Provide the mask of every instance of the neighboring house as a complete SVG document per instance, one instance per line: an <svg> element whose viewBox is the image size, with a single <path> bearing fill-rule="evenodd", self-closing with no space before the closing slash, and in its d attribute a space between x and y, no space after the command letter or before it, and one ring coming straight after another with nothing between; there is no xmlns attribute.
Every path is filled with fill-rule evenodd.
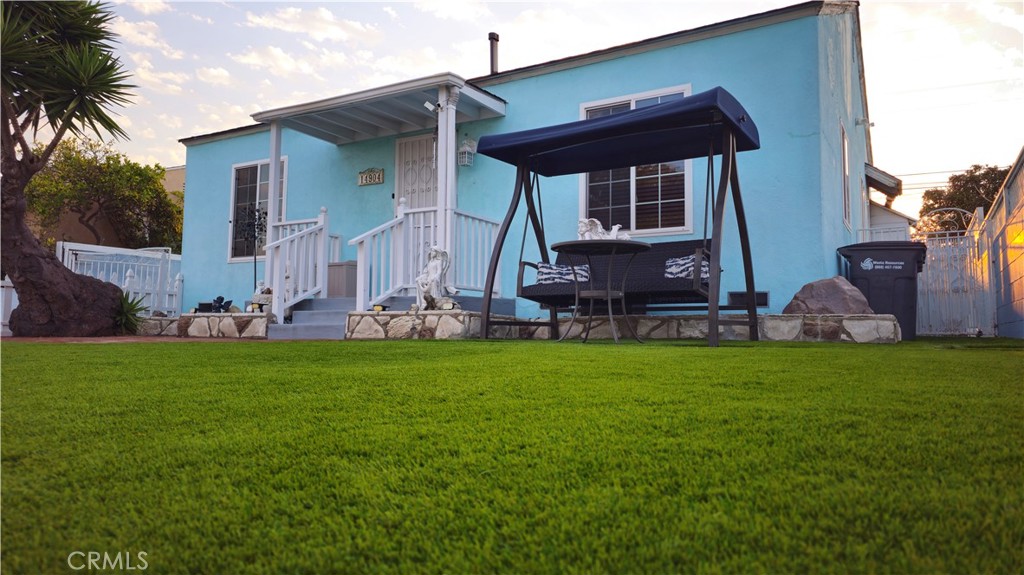
<svg viewBox="0 0 1024 575"><path fill-rule="evenodd" d="M869 224L860 237L860 241L910 241L910 228L916 224L918 220L884 205L871 200L869 206Z"/></svg>
<svg viewBox="0 0 1024 575"><path fill-rule="evenodd" d="M186 171L186 167L183 165L173 167L165 168L165 174L163 180L163 186L174 203L180 207L183 206L185 186Z"/></svg>
<svg viewBox="0 0 1024 575"><path fill-rule="evenodd" d="M183 253L186 309L219 296L243 302L252 292L254 251L258 275L274 288L276 310L301 298L326 293L325 264L312 262L358 260L357 295L363 307L409 291L432 243L450 252L452 265L448 280L467 294L480 294L496 227L507 211L515 175L513 166L470 153L480 136L549 126L650 105L721 86L735 96L757 123L762 148L738 156L757 290L769 293L767 312L779 312L803 284L839 273L836 248L861 241L862 233L881 217L872 212L869 188L891 197L900 194L899 180L872 166L857 1L807 3L581 55L467 80L447 73L254 114L257 125L187 138L187 173ZM578 218L597 217L608 227L618 223L635 238L653 242L703 237L707 161L699 159L656 166L541 179L548 244L575 238ZM514 298L522 219L520 213L501 262L499 296ZM723 292L745 289L734 226L723 241ZM270 255L248 236L246 225L255 208L272 222L269 232ZM518 299L515 312L522 318L542 315L535 303ZM527 243L525 259L536 261L536 247ZM685 20L686 5L672 8Z"/></svg>
<svg viewBox="0 0 1024 575"><path fill-rule="evenodd" d="M51 248L58 242L62 241L101 245L112 247L124 247L111 223L103 213L98 214L88 225L83 224L78 214L70 212L65 212L61 214L56 224L52 226L44 226L34 213L28 212L26 216L26 223L36 236L46 245Z"/></svg>

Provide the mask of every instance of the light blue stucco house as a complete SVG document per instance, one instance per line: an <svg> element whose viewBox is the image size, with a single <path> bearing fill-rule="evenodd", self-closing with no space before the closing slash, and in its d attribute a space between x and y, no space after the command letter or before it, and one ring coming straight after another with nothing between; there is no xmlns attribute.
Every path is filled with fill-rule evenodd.
<svg viewBox="0 0 1024 575"><path fill-rule="evenodd" d="M763 311L778 314L803 284L838 274L837 247L871 239L871 190L890 197L900 194L900 182L872 165L857 1L811 2L572 57L470 79L449 72L255 114L256 125L187 138L187 172L182 270L186 280L184 310L220 295L239 302L251 297L255 276L274 288L275 309L283 309L300 299L353 290L338 284L354 274L355 296L362 309L396 295L409 295L431 244L446 250L452 258L448 281L468 295L481 294L496 229L508 207L516 168L471 151L482 136L554 125L641 107L721 86L737 97L759 127L761 148L738 155L757 289L769 296ZM547 178L543 182L545 228L550 243L576 238L578 219L597 216L607 227L618 223L636 239L653 242L703 237L707 161L695 158L658 171L641 168ZM503 255L495 296L514 299L523 221L520 213ZM744 289L739 252L734 230L722 240L722 293ZM255 247L244 226L255 207L267 215L266 249ZM514 302L517 317L536 317L542 313L535 303L520 299ZM527 243L523 259L537 261L537 246ZM357 261L338 269L326 262Z"/></svg>

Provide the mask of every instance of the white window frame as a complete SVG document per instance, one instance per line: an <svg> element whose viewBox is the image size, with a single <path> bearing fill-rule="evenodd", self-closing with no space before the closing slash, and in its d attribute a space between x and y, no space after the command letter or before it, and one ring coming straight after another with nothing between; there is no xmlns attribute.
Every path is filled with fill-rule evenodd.
<svg viewBox="0 0 1024 575"><path fill-rule="evenodd" d="M684 225L679 227L661 228L638 230L633 229L636 221L636 167L630 167L630 227L627 231L634 237L651 237L655 236L693 233L693 177L692 160L686 159L684 163L684 183L685 187L684 206ZM582 103L579 109L580 119L585 119L589 109L629 102L631 109L635 109L635 101L680 93L689 97L692 93L692 85L688 83L664 88ZM583 219L588 217L588 185L588 173L580 173L579 178L578 218Z"/></svg>
<svg viewBox="0 0 1024 575"><path fill-rule="evenodd" d="M852 230L852 202L850 186L850 176L849 147L847 134L844 126L840 122L842 186L843 220L848 230Z"/></svg>
<svg viewBox="0 0 1024 575"><path fill-rule="evenodd" d="M236 176L238 169L265 165L269 168L270 158L237 163L231 166L231 180L229 198L227 236L227 263L250 263L254 260L252 256L233 257L232 252L234 229L234 216L236 185ZM286 205L287 205L288 161L287 156L281 156L282 166L282 191L281 208L277 215L279 223L285 221ZM265 259L265 250L263 254L257 254L256 260L261 261ZM270 227L268 222L268 233Z"/></svg>

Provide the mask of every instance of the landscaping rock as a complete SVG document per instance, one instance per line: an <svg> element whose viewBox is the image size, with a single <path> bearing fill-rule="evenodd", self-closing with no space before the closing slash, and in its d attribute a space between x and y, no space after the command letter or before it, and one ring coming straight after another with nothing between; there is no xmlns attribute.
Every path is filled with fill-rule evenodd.
<svg viewBox="0 0 1024 575"><path fill-rule="evenodd" d="M782 314L808 314L823 315L827 314L852 315L874 314L863 294L845 278L841 276L836 276L832 278L809 283L803 286L784 309Z"/></svg>

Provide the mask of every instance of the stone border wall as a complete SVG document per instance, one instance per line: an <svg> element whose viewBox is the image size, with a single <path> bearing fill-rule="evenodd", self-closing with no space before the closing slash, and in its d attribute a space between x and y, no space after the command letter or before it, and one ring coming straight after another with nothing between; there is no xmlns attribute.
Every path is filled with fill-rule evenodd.
<svg viewBox="0 0 1024 575"><path fill-rule="evenodd" d="M138 335L145 336L178 336L178 318L145 318L141 323L138 331Z"/></svg>
<svg viewBox="0 0 1024 575"><path fill-rule="evenodd" d="M263 339L267 338L267 326L275 321L272 313L210 313L182 314L177 321L177 327L176 336L181 337Z"/></svg>
<svg viewBox="0 0 1024 575"><path fill-rule="evenodd" d="M758 319L760 339L766 341L805 341L871 343L897 343L901 337L898 323L894 315L760 315ZM346 334L347 339L477 339L480 328L480 312L452 311L400 312L349 312ZM706 339L708 334L707 315L687 315L683 316L636 316L630 317L642 339ZM538 320L537 326L494 326L490 336L497 339L548 339L550 329ZM720 325L720 337L725 340L749 340L749 330L746 325ZM589 338L594 339L608 339L612 337L607 318L594 317ZM574 324L567 318L561 318L560 331L568 330L568 338L578 338L586 327L585 319L578 318ZM621 317L615 319L620 338L630 338L631 334Z"/></svg>

